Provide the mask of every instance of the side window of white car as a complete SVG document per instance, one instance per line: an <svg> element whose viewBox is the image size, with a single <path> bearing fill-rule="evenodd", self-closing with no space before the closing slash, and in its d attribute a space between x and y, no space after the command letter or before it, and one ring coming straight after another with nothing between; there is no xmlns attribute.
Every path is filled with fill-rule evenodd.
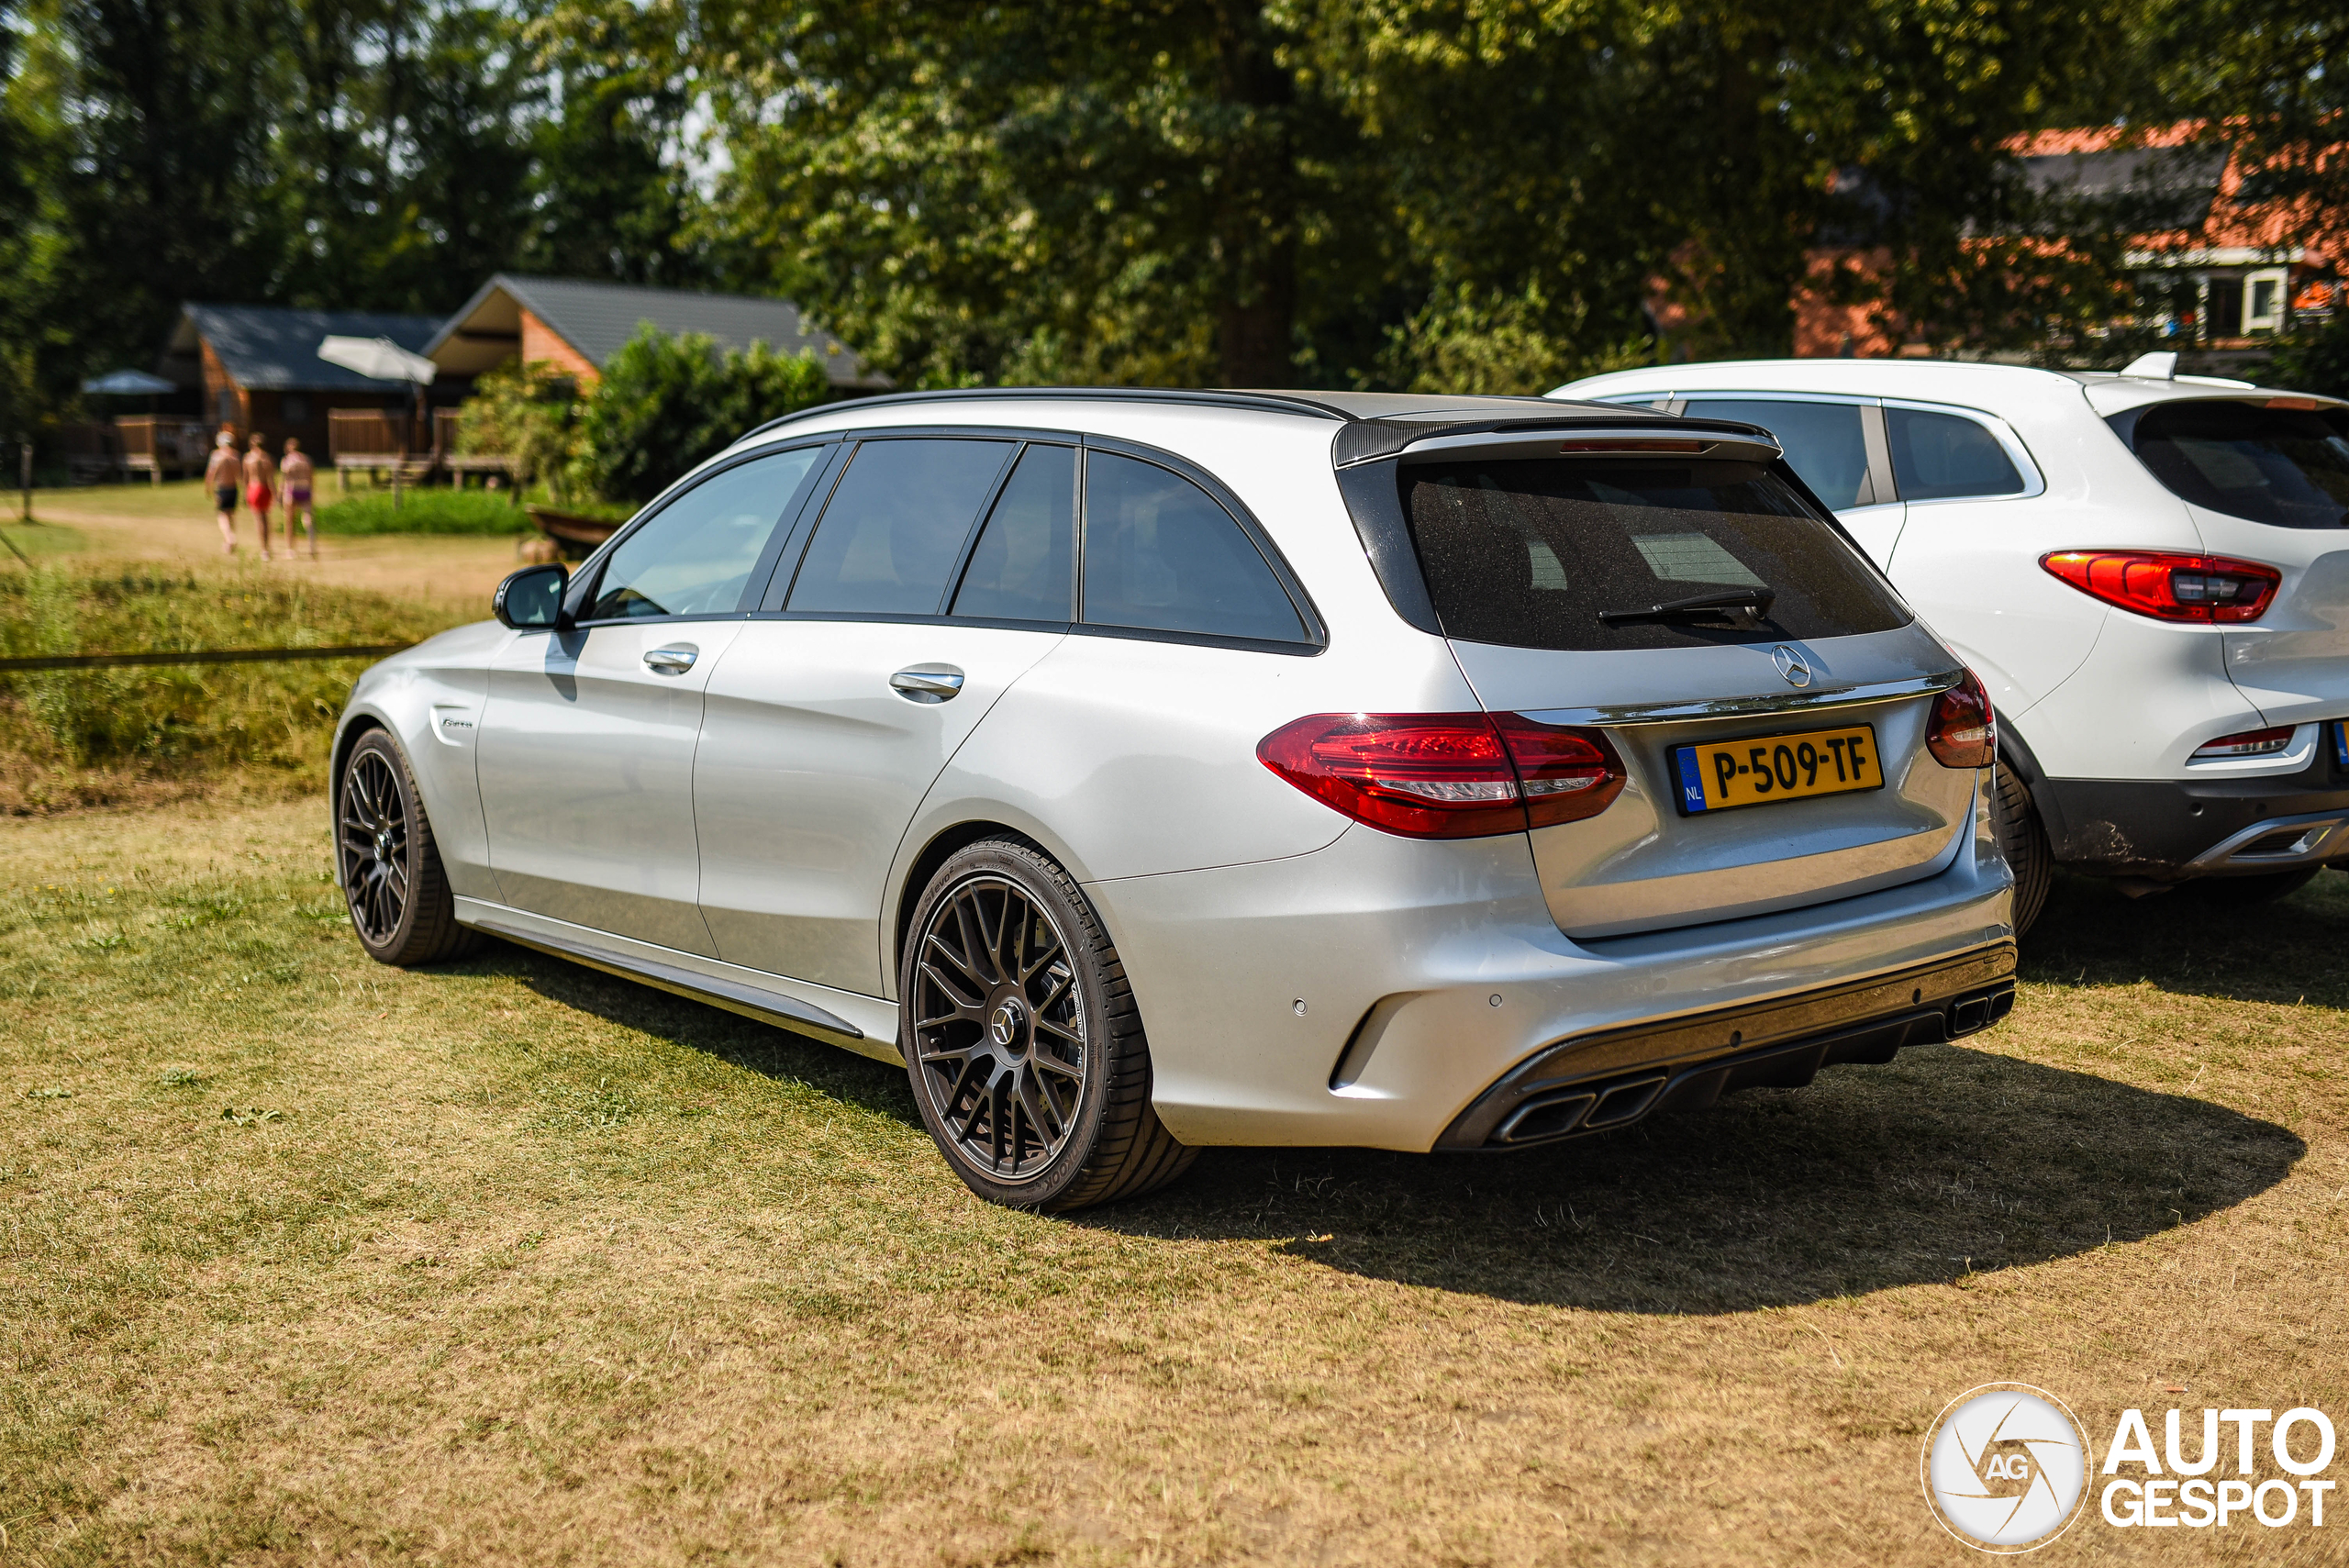
<svg viewBox="0 0 2349 1568"><path fill-rule="evenodd" d="M1761 426L1776 437L1790 466L1831 509L1843 510L1873 501L1861 406L1851 404L1757 399L1716 398L1692 395L1684 411L1687 416L1729 419Z"/></svg>
<svg viewBox="0 0 2349 1568"><path fill-rule="evenodd" d="M1082 619L1088 624L1286 642L1304 642L1308 635L1296 607L1254 543L1228 511L1198 485L1167 469L1112 452L1087 452Z"/></svg>
<svg viewBox="0 0 2349 1568"><path fill-rule="evenodd" d="M1033 443L1026 448L979 535L951 610L954 616L1064 623L1072 618L1072 584L1075 503L1074 448Z"/></svg>
<svg viewBox="0 0 2349 1568"><path fill-rule="evenodd" d="M742 599L780 517L824 449L813 447L768 455L719 472L673 500L618 545L607 562L584 620L731 613L745 607Z"/></svg>
<svg viewBox="0 0 2349 1568"><path fill-rule="evenodd" d="M1886 408L1887 431L1896 478L1902 499L1910 501L2016 495L2027 488L2022 477L1996 437L1982 425L1962 417L1894 406Z"/></svg>
<svg viewBox="0 0 2349 1568"><path fill-rule="evenodd" d="M867 439L859 446L823 514L785 604L787 611L881 616L939 615L949 582L978 513L1017 446L1008 440L918 438Z"/></svg>

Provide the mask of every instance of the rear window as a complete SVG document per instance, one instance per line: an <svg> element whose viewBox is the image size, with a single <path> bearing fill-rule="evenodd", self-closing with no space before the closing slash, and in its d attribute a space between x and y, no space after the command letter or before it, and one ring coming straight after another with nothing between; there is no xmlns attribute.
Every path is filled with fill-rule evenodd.
<svg viewBox="0 0 2349 1568"><path fill-rule="evenodd" d="M1551 650L1614 651L1837 637L1890 629L1909 623L1909 614L1876 573L1782 481L1762 464L1730 461L1623 462L1601 459L1469 460L1402 467L1402 499L1439 620L1448 636L1468 640ZM1662 619L1622 618L1650 607L1712 597L1727 602L1767 592L1767 608L1685 612Z"/></svg>
<svg viewBox="0 0 2349 1568"><path fill-rule="evenodd" d="M2113 417L2111 423L2150 472L2172 493L2198 506L2241 518L2292 528L2335 528L2349 524L2349 412L2339 408L2290 409L2225 399L2158 403Z"/></svg>

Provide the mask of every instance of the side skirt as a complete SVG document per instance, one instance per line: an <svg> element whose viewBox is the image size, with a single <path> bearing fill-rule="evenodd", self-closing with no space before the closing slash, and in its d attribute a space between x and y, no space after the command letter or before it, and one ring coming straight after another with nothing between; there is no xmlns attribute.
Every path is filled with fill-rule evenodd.
<svg viewBox="0 0 2349 1568"><path fill-rule="evenodd" d="M827 1000L863 1016L862 1024L813 1001L775 989L762 982L793 983L749 971L718 974L654 956L671 951L481 901L460 898L457 912L461 924L540 951L817 1039L893 1065L903 1064L896 1041L896 1006L883 1000L826 991Z"/></svg>

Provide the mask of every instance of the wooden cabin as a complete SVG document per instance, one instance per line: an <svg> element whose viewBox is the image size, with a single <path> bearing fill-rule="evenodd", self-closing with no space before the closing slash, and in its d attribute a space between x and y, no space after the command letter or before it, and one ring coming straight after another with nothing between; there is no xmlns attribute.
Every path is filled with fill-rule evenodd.
<svg viewBox="0 0 2349 1568"><path fill-rule="evenodd" d="M890 390L891 381L868 370L856 354L803 315L798 306L785 300L501 273L492 277L433 334L421 350L440 367L442 376L470 378L514 361L551 363L574 376L582 386L592 385L611 356L646 322L664 334L701 333L729 350L763 341L781 353L809 353L824 365L836 395L848 396Z"/></svg>
<svg viewBox="0 0 2349 1568"><path fill-rule="evenodd" d="M237 433L240 450L248 435L258 429L276 454L287 436L296 436L322 466L331 459L330 429L339 413L362 412L392 432L398 451L418 450L430 440L429 431L415 429L414 392L409 384L372 379L318 359L316 349L327 335L384 339L418 352L443 325L440 317L190 303L185 305L165 351L166 373L184 385L202 385L202 420L209 429L226 426ZM444 376L428 391L431 406L453 406L470 390L466 378Z"/></svg>

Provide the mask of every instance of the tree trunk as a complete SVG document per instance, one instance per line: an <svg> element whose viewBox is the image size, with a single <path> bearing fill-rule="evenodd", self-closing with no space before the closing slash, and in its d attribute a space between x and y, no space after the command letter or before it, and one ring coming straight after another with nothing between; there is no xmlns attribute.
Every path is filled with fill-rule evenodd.
<svg viewBox="0 0 2349 1568"><path fill-rule="evenodd" d="M1221 379L1226 386L1284 387L1293 379L1297 258L1291 81L1275 58L1261 0L1217 0L1218 106L1225 124L1226 150L1218 172L1214 238L1220 271L1217 344Z"/></svg>

